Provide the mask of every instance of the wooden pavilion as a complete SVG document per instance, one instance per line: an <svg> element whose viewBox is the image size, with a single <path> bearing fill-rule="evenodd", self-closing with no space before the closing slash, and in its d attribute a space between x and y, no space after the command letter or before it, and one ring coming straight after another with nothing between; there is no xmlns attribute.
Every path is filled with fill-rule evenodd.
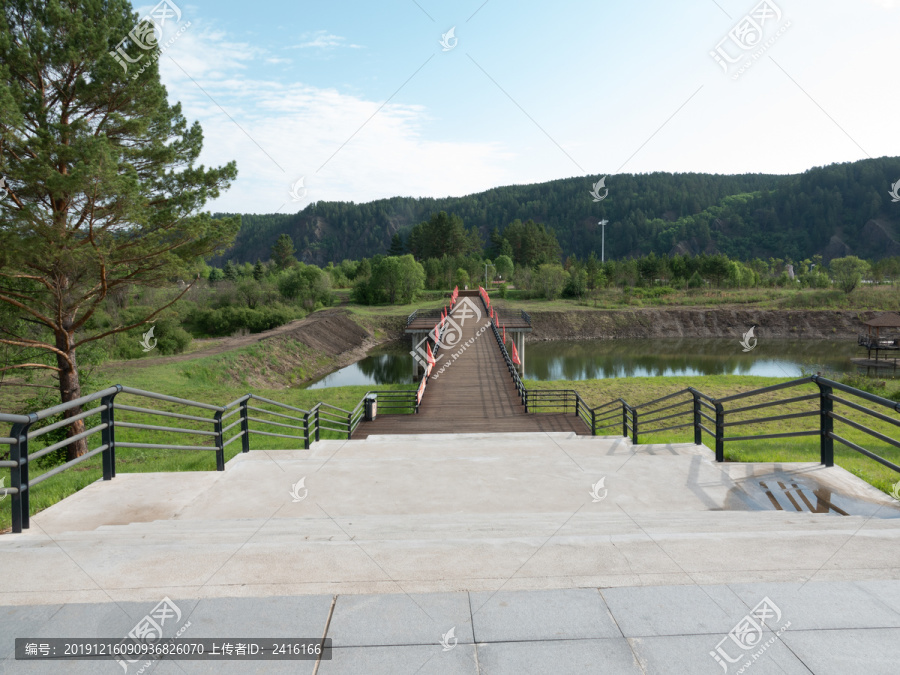
<svg viewBox="0 0 900 675"><path fill-rule="evenodd" d="M871 361L871 353L874 349L876 355L875 362L879 362L879 351L895 351L900 350L900 314L892 312L885 312L862 324L867 327L867 333L858 336L858 345L867 349L867 359ZM897 359L893 358L895 364Z"/></svg>

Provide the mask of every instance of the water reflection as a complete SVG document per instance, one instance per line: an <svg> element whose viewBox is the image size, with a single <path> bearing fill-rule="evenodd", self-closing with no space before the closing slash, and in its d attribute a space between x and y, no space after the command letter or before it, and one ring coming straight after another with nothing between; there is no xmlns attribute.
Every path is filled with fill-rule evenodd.
<svg viewBox="0 0 900 675"><path fill-rule="evenodd" d="M327 375L306 387L310 389L358 385L377 385L401 383L413 383L412 362L409 346L405 342L381 347L369 352L365 358L358 362Z"/></svg>
<svg viewBox="0 0 900 675"><path fill-rule="evenodd" d="M761 342L752 352L744 353L736 339L672 339L667 340L622 340L554 341L527 343L525 358L526 378L536 380L576 380L624 377L726 375L750 375L770 377L799 377L812 372L835 373L856 372L850 358L858 355L856 345L850 341L801 340L772 340ZM375 349L363 360L332 373L307 387L314 388L356 385L377 385L414 382L409 343L399 342Z"/></svg>
<svg viewBox="0 0 900 675"><path fill-rule="evenodd" d="M551 341L527 344L525 364L527 380L573 380L627 377L721 375L750 375L772 377L799 377L808 372L852 372L855 368L849 359L856 354L856 346L849 342L811 341L770 341L747 353L743 353L737 341L725 339L676 339L664 340Z"/></svg>

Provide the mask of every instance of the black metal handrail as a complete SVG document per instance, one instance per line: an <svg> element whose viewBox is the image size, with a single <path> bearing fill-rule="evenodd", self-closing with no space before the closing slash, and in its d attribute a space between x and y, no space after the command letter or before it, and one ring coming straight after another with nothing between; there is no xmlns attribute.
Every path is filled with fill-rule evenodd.
<svg viewBox="0 0 900 675"><path fill-rule="evenodd" d="M695 444L702 445L704 433L714 439L716 461L724 462L724 443L730 442L819 436L820 440L820 462L826 466L834 466L834 440L900 473L899 465L835 433L833 423L838 422L891 446L900 448L900 441L835 412L833 408L836 403L899 427L900 421L870 408L834 395L834 389L900 414L900 403L818 376L804 377L775 385L716 399L691 387L633 407L621 398L591 409L576 390L525 389L495 327L495 335L523 402L527 413L568 412L573 409L590 430L592 435L621 425L623 437L631 437L632 443L637 445L641 434L655 434L693 427ZM819 429L766 434L726 435L726 429L751 425L818 417ZM798 396L725 410L726 404L808 384L815 384L819 389L818 393ZM814 400L820 401L817 409L726 422L726 416ZM691 398L673 403L668 402L683 396ZM663 427L651 426L665 422ZM714 412L714 418L704 410ZM713 428L706 426L703 421L710 423Z"/></svg>
<svg viewBox="0 0 900 675"><path fill-rule="evenodd" d="M350 438L362 416L362 407L366 397L374 393L383 399L379 410L387 414L416 412L415 391L401 390L369 391L352 412L323 402L307 410L252 394L247 394L223 406L201 402L118 385L27 415L0 413L0 423L12 424L9 436L0 436L0 445L9 446L9 460L0 460L0 469L10 469L10 486L0 489L0 495L11 496L12 531L18 533L30 526L30 490L50 478L98 455L102 455L103 480L110 480L116 476L116 448L155 449L214 452L218 472L225 469L225 448L241 439L241 452L250 452L250 435L299 441L305 450L326 431ZM100 443L84 454L32 477L31 469L35 461L80 440L92 439L100 433ZM131 442L116 438L116 429L191 436L198 440L184 444ZM98 415L99 422L78 433L30 453L29 446L33 441L78 421L94 422ZM117 397L122 395L182 406L201 412L190 414L118 402ZM36 428L36 424L77 407L85 407L98 402L96 406L70 417ZM117 418L117 413L142 415L141 422ZM152 424L145 423L147 415L165 420ZM189 426L173 426L173 419Z"/></svg>

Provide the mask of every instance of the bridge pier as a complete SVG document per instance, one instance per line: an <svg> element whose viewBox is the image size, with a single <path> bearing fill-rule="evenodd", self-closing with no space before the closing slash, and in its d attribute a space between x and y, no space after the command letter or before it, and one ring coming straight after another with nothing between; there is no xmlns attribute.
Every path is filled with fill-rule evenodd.
<svg viewBox="0 0 900 675"><path fill-rule="evenodd" d="M411 347L410 354L412 370L412 375L414 380L418 380L420 370L423 370L422 364L416 358L414 354L417 346L422 339L433 334L433 330L409 329L405 332L411 336ZM433 339L428 341L434 349Z"/></svg>
<svg viewBox="0 0 900 675"><path fill-rule="evenodd" d="M519 367L520 371L520 375L524 377L525 369L525 342L524 340L525 336L525 332L517 332L517 336L518 342L517 347L520 363Z"/></svg>

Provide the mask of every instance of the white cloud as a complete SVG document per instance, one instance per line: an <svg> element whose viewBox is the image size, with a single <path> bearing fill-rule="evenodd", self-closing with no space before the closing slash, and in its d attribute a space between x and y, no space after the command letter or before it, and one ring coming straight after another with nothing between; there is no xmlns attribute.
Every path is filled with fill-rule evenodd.
<svg viewBox="0 0 900 675"><path fill-rule="evenodd" d="M302 35L300 39L306 41L294 46L288 48L293 49L324 49L347 48L359 49L363 48L362 46L346 42L346 38L332 34L324 30L320 30L310 33L306 33Z"/></svg>
<svg viewBox="0 0 900 675"><path fill-rule="evenodd" d="M168 53L178 66L165 57L160 61L162 78L172 101L180 101L188 121L199 120L204 130L204 149L200 162L213 167L236 159L240 176L230 190L208 208L221 211L252 212L298 211L311 201L328 200L365 201L398 195L419 196L463 195L513 181L513 154L504 150L499 144L427 139L421 129L431 118L423 106L369 100L331 88L318 88L302 82L254 78L246 74L256 62L263 63L273 58L264 50L228 40L225 34L197 29L186 32ZM288 190L300 176L306 176L307 199L300 203L292 202Z"/></svg>

